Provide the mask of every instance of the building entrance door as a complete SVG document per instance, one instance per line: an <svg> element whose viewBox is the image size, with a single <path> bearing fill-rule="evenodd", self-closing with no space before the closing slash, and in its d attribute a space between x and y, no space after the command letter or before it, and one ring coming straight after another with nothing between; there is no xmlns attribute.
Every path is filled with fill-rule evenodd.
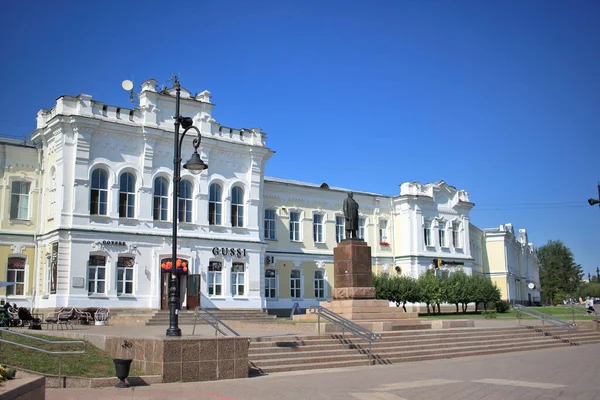
<svg viewBox="0 0 600 400"><path fill-rule="evenodd" d="M169 279L170 273L161 273L161 310L168 310L169 283Z"/></svg>
<svg viewBox="0 0 600 400"><path fill-rule="evenodd" d="M201 275L197 274L187 275L187 297L186 302L188 310L192 310L199 306L200 306L200 291Z"/></svg>

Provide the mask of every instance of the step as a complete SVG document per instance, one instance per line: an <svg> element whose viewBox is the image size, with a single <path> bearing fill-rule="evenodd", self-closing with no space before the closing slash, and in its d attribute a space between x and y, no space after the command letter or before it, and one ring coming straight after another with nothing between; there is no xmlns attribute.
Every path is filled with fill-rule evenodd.
<svg viewBox="0 0 600 400"><path fill-rule="evenodd" d="M263 365L256 366L251 362L248 364L253 368L257 369L260 373L272 373L296 371L318 369L341 368L355 366L361 366L370 365L371 361L367 359L361 359L363 360L345 361L337 361L317 362L309 364L283 364L271 366L261 366Z"/></svg>

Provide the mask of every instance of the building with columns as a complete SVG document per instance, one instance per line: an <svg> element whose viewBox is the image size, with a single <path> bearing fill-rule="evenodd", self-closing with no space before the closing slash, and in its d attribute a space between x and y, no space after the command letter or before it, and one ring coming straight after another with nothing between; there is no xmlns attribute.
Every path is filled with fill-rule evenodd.
<svg viewBox="0 0 600 400"><path fill-rule="evenodd" d="M333 286L333 249L345 234L342 205L349 189L264 176L265 165L274 152L266 145L266 134L259 129L239 129L221 125L212 116L213 105L208 90L195 95L185 89L181 90L181 115L190 116L201 133L201 156L209 169L196 176L183 169L180 183L178 260L171 260L172 225L174 89L158 89L154 79L142 82L138 106L130 109L108 105L84 95L59 97L52 108L38 112L36 129L31 135L31 145L19 147L21 159L30 161L19 163L5 154L2 182L3 200L0 254L5 279L15 279L13 257L25 258L22 290L5 294L10 301L27 302L42 310L65 306L152 309L167 309L169 265L176 262L180 279L181 307L191 309L199 305L209 308L289 310L296 301L303 308L331 298ZM438 260L441 277L461 268L467 272L485 274L497 282L508 300L525 301L536 294L523 288L534 281L539 292L539 275L532 246L527 243L527 236L476 228L470 221L470 211L474 206L467 193L441 181L428 184L410 182L402 183L398 194L391 196L354 190L359 207L359 234L372 248L373 273L399 274L417 277ZM184 138L181 158L187 161L193 150L192 137ZM16 217L9 213L25 204L20 198L27 198L28 210ZM18 235L22 240L21 248L8 248ZM16 180L26 185L15 189L11 186ZM507 254L503 255L499 243L501 239Z"/></svg>

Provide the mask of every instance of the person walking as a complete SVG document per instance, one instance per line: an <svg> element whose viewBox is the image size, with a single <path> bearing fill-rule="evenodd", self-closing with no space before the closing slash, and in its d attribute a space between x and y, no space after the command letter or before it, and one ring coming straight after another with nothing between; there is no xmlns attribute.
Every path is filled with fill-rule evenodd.
<svg viewBox="0 0 600 400"><path fill-rule="evenodd" d="M593 312L595 312L594 305L594 300L588 296L586 301L587 307L587 312L591 314Z"/></svg>

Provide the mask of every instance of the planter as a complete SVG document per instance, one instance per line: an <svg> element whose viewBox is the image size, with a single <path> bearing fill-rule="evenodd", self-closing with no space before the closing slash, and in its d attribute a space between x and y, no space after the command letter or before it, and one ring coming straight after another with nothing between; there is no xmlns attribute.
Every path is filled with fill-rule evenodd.
<svg viewBox="0 0 600 400"><path fill-rule="evenodd" d="M126 388L130 385L124 381L129 375L131 363L132 363L132 359L112 359L115 365L117 378L121 381L114 386L120 388Z"/></svg>

